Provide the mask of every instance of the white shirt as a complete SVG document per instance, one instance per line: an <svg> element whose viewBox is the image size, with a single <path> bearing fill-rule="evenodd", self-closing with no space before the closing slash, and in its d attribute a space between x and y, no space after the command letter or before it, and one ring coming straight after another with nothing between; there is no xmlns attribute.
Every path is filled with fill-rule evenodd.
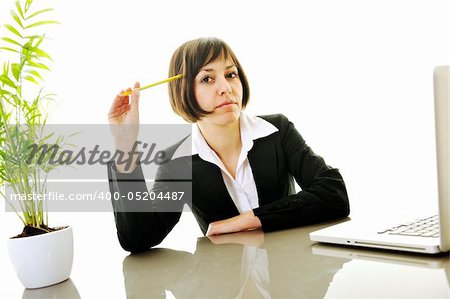
<svg viewBox="0 0 450 299"><path fill-rule="evenodd" d="M198 154L200 158L216 165L220 168L224 182L229 193L239 212L242 213L253 209L259 207L258 200L258 196L255 182L251 168L247 156L248 151L253 147L253 141L260 138L270 135L279 130L276 127L262 118L247 115L241 111L240 122L241 138L242 146L237 165L235 179L230 175L223 163L214 151L208 145L200 131L198 125L194 125L192 132L192 155Z"/></svg>

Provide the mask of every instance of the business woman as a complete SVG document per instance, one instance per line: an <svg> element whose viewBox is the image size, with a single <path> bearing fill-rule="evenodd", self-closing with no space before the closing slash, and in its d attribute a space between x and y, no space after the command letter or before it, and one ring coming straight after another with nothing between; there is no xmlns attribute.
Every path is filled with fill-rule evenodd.
<svg viewBox="0 0 450 299"><path fill-rule="evenodd" d="M169 83L170 102L173 110L187 121L196 124L193 128L192 137L194 151L188 166L192 168L192 199L191 208L204 234L210 235L257 229L269 231L304 225L339 217L346 217L349 213L349 205L345 184L338 170L326 165L323 159L311 150L289 120L281 114L256 117L245 114L244 110L249 101L249 86L244 70L230 47L218 38L200 38L183 43L174 53L170 65L169 76L183 74L182 79ZM116 224L119 241L124 249L132 252L145 250L160 243L180 219L181 212L153 212L143 213L119 212L118 203L114 203ZM139 122L139 84L135 83L131 97L118 95L113 102L108 117L109 123L120 129L112 130L117 149L128 153L137 138L137 129ZM142 170L135 156L131 168L127 169L117 163L109 163L108 170L111 191L122 193L146 191ZM161 165L158 173L168 174L176 163L178 168L184 167L179 158L172 163ZM294 178L303 190L294 193ZM156 189L164 184L156 182ZM140 182L131 185L129 181Z"/></svg>

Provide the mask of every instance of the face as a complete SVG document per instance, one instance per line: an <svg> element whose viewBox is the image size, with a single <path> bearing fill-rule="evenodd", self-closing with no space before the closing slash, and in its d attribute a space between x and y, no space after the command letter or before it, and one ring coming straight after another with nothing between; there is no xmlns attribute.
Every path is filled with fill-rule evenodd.
<svg viewBox="0 0 450 299"><path fill-rule="evenodd" d="M202 67L200 71L195 78L194 85L194 91L197 102L203 110L213 112L199 120L199 122L208 123L218 125L226 125L234 122L238 120L242 109L242 102L243 88L239 76L237 67L231 59L225 60L223 56L216 60Z"/></svg>

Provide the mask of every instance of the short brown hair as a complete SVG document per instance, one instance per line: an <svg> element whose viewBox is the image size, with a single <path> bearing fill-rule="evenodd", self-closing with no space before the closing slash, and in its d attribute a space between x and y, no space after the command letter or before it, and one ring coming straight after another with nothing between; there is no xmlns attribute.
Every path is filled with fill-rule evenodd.
<svg viewBox="0 0 450 299"><path fill-rule="evenodd" d="M179 74L183 74L182 79L172 81L168 84L170 101L173 110L187 121L193 123L211 112L201 109L195 97L194 88L194 80L202 67L223 55L226 60L229 56L237 68L239 77L242 84L243 90L242 107L245 108L249 99L249 87L246 75L241 65L230 47L223 41L217 38L209 37L205 38L200 38L186 42L176 49L171 60L169 70L169 77L174 76Z"/></svg>

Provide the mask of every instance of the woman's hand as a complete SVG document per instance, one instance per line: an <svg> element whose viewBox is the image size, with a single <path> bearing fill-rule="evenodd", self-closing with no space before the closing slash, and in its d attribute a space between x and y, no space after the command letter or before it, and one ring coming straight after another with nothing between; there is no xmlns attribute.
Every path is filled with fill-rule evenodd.
<svg viewBox="0 0 450 299"><path fill-rule="evenodd" d="M124 91L123 89L115 98L108 114L108 119L115 143L116 149L125 153L125 160L129 158L127 154L133 147L137 139L139 128L139 91L140 83L136 82L133 89L129 88L125 91L132 91L131 96L120 96ZM116 163L116 167L119 172L132 172L136 166L135 159L138 157L130 157L134 160L129 169L125 169L126 164Z"/></svg>
<svg viewBox="0 0 450 299"><path fill-rule="evenodd" d="M207 231L206 236L229 233L257 229L261 228L261 223L258 217L255 216L252 210L249 211L234 217L223 220L210 223L209 227Z"/></svg>
<svg viewBox="0 0 450 299"><path fill-rule="evenodd" d="M264 233L260 230L251 230L249 231L239 232L235 233L216 235L211 235L207 236L210 241L215 245L228 244L238 244L255 247L260 247L264 242Z"/></svg>

